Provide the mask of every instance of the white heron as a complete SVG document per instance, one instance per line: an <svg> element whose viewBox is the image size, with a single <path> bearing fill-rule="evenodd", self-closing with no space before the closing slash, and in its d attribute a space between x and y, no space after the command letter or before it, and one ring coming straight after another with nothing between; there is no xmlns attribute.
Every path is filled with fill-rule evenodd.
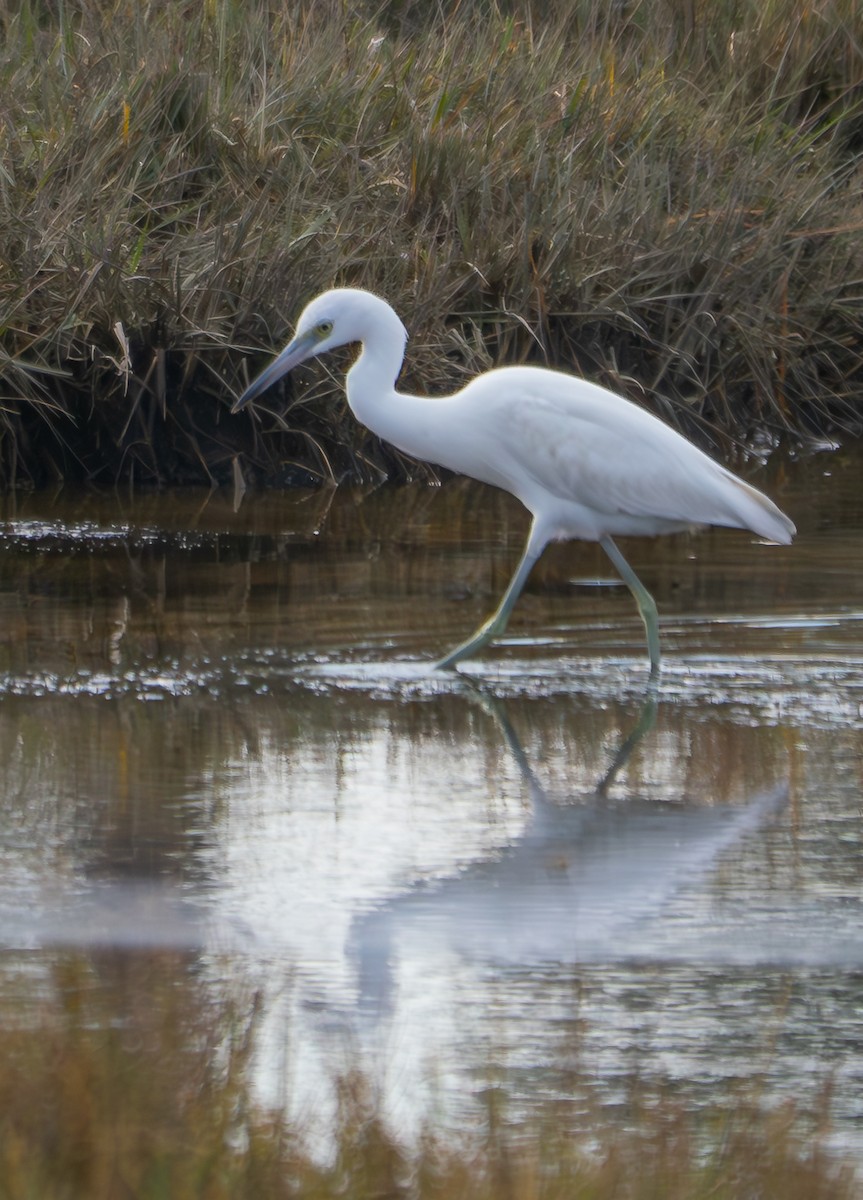
<svg viewBox="0 0 863 1200"><path fill-rule="evenodd" d="M234 403L235 413L299 363L343 345L358 343L362 351L345 378L348 403L358 421L405 453L506 490L520 499L533 518L523 555L496 611L475 633L435 664L450 668L501 635L532 568L550 541L574 539L598 541L633 594L646 631L651 680L659 677L660 649L656 603L614 543L614 536L657 535L710 524L747 529L772 542L788 544L796 531L793 523L768 497L727 470L666 424L633 403L600 386L561 371L530 366L499 367L480 374L454 395L429 397L397 392L395 384L404 360L407 331L391 306L378 296L361 289L339 288L318 295L301 313L294 338Z"/></svg>

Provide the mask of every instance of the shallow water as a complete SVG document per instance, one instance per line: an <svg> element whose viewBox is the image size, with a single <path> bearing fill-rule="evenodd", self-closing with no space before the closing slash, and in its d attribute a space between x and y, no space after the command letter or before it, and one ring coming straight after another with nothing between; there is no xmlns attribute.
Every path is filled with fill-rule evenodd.
<svg viewBox="0 0 863 1200"><path fill-rule="evenodd" d="M595 546L568 545L548 551L501 644L457 674L432 671L433 659L468 634L494 605L518 556L527 521L514 500L477 485L257 495L186 493L134 496L63 492L6 497L0 510L0 746L6 766L0 827L0 986L6 1007L51 987L53 964L71 952L103 958L170 949L156 970L193 973L216 988L250 980L266 997L257 1075L260 1094L325 1131L339 1071L359 1066L376 1081L388 1119L406 1137L428 1120L451 1128L480 1115L490 1087L506 1097L515 1116L553 1101L578 1119L587 1077L598 1102L613 1110L633 1073L664 1082L693 1105L749 1084L770 1105L788 1098L815 1110L825 1083L833 1084L833 1142L863 1156L863 941L861 767L863 697L863 454L857 449L813 456L753 475L799 523L793 547L766 547L730 530L621 544L659 603L665 660L656 713L645 709L646 655L634 605ZM124 974L109 974L122 1010Z"/></svg>

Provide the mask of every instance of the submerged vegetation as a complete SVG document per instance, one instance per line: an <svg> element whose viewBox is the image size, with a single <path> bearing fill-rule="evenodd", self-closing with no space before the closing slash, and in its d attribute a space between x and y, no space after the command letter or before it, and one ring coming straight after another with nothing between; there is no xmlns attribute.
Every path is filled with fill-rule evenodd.
<svg viewBox="0 0 863 1200"><path fill-rule="evenodd" d="M304 374L258 421L228 416L231 401L261 360L286 338L302 302L333 283L367 286L394 302L413 334L405 383L419 390L449 389L494 362L528 360L566 366L620 390L700 436L815 436L863 430L863 11L857 0L577 1L536 7L496 0L330 0L289 6L230 0L154 5L128 0L17 0L0 14L0 485L52 480L223 481L237 468L258 478L395 476L414 469L349 420L342 397L322 403L324 373Z"/></svg>
<svg viewBox="0 0 863 1200"><path fill-rule="evenodd" d="M29 1004L27 1022L3 1020L0 1036L0 1198L52 1200L112 1200L125 1195L141 1200L222 1200L298 1198L305 1200L613 1200L743 1200L849 1200L857 1194L853 1174L819 1147L817 1134L804 1146L791 1108L765 1115L753 1102L737 1099L697 1118L669 1100L633 1085L628 1110L617 1124L599 1112L586 1115L580 1132L568 1131L566 1114L554 1109L529 1127L511 1122L489 1100L484 1120L459 1140L446 1144L429 1132L408 1149L389 1132L367 1082L351 1073L337 1086L338 1108L327 1149L310 1154L303 1126L256 1104L250 1077L261 1023L260 1002L255 996L230 1000L211 992L196 962L163 952L127 955L107 950L91 959L72 953L55 957L41 1004Z"/></svg>

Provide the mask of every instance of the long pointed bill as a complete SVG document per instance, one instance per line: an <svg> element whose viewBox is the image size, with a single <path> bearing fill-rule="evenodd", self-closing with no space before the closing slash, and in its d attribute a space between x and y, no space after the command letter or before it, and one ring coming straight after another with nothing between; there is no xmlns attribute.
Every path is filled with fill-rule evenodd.
<svg viewBox="0 0 863 1200"><path fill-rule="evenodd" d="M239 397L232 407L232 413L237 413L295 366L315 354L318 341L313 330L309 331L292 340L274 360L271 364L260 373Z"/></svg>

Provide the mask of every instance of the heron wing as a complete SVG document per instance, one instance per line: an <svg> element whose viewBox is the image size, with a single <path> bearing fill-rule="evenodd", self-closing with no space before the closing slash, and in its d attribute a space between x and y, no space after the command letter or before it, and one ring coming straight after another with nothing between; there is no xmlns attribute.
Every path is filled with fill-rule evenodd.
<svg viewBox="0 0 863 1200"><path fill-rule="evenodd" d="M488 391L479 397L485 429L494 428L495 460L491 467L509 478L504 485L524 499L544 493L597 514L616 518L629 517L681 524L722 524L752 528L768 537L787 540L792 525L767 498L721 466L670 427L640 407L603 388L562 373L534 368L506 368L485 375Z"/></svg>

